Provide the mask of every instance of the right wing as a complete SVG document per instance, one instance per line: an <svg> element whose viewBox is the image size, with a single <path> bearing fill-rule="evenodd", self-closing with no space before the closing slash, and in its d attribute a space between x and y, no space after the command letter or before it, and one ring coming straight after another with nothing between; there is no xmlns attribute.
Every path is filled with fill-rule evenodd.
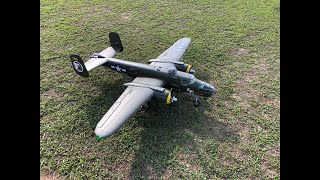
<svg viewBox="0 0 320 180"><path fill-rule="evenodd" d="M187 49L191 41L191 39L189 38L182 38L177 41L170 47L156 58L156 59L166 61L181 61L183 55ZM152 66L152 63L151 64Z"/></svg>

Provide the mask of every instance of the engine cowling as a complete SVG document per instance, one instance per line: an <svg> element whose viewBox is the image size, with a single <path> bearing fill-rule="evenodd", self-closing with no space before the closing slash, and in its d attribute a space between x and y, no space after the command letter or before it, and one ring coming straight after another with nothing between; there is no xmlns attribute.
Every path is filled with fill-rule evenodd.
<svg viewBox="0 0 320 180"><path fill-rule="evenodd" d="M153 91L155 92L154 97L155 100L166 103L166 104L170 104L175 101L178 101L176 100L178 99L173 96L172 95L171 91L166 89L163 91Z"/></svg>
<svg viewBox="0 0 320 180"><path fill-rule="evenodd" d="M184 63L185 64L175 64L175 66L177 69L177 70L193 74L193 73L196 71L192 69L192 65Z"/></svg>
<svg viewBox="0 0 320 180"><path fill-rule="evenodd" d="M180 61L178 62L171 61L167 60L151 59L147 62L152 62L150 63L154 62L167 63L173 63L175 66L177 70L193 74L194 72L195 74L195 70L191 68L193 66L189 64L187 64L185 63Z"/></svg>

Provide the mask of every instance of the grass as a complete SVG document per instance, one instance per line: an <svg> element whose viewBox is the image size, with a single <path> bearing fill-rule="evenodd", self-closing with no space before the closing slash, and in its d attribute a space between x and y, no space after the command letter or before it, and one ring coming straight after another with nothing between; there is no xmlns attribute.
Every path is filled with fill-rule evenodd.
<svg viewBox="0 0 320 180"><path fill-rule="evenodd" d="M214 0L190 1L186 0L178 2L168 1L87 1L57 1L41 0L40 38L41 76L40 96L41 100L40 109L40 168L42 178L85 179L280 179L280 23L279 0ZM82 78L73 71L69 62L69 53L77 53L86 59L94 52L98 52L109 46L107 36L110 31L118 32L123 40L124 51L115 57L143 63L157 56L177 40L183 37L190 37L192 42L184 56L184 61L194 65L197 71L196 77L211 83L217 87L219 93L212 99L203 100L200 108L194 108L191 97L178 94L179 101L170 107L161 104L140 111L123 126L118 132L108 139L98 140L94 133L94 127L126 87L120 85L133 80L107 69L99 68L92 71L89 78Z"/></svg>

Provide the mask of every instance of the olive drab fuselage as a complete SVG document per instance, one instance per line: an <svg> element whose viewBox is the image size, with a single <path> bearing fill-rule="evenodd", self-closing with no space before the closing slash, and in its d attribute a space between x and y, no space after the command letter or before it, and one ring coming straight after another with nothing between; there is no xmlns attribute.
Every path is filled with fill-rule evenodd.
<svg viewBox="0 0 320 180"><path fill-rule="evenodd" d="M185 92L201 96L210 97L215 90L213 86L203 81L196 79L194 75L184 72L176 70L172 73L170 72L171 68L162 67L161 64L156 66L151 66L151 65L134 62L117 59L111 58L106 58L109 60L103 65L113 70L127 75L134 78L138 76L141 77L150 77L160 79L166 82L168 87L172 87L175 91Z"/></svg>

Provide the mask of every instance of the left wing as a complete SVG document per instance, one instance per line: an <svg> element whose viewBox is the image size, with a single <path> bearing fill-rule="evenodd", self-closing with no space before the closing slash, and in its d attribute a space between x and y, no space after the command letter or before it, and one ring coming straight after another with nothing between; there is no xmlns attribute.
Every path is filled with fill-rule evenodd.
<svg viewBox="0 0 320 180"><path fill-rule="evenodd" d="M154 90L148 88L142 87L129 86L122 94L103 117L96 126L95 133L99 138L103 137L107 137L113 134L137 112L141 107L143 105L152 98L154 94ZM132 82L136 83L147 82L151 82L156 85L164 83L160 80L151 78L146 78L138 77Z"/></svg>

